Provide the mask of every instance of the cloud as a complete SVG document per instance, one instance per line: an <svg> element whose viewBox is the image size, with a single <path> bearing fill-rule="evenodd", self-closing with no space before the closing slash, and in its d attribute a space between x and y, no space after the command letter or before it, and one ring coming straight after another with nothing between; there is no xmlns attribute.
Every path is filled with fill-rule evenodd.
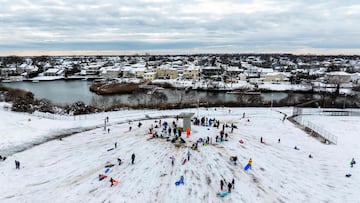
<svg viewBox="0 0 360 203"><path fill-rule="evenodd" d="M282 50L313 49L350 49L359 48L360 42L360 27L356 26L360 23L360 4L353 0L344 2L339 0L326 1L322 0L316 2L308 0L296 1L274 0L184 0L180 1L170 0L143 0L121 1L83 0L75 1L65 0L61 1L45 0L30 1L26 0L3 0L0 9L0 49L1 53L24 50L28 51L33 49L40 50L114 50L177 49L208 50L212 48L223 52L227 50L232 51Z"/></svg>

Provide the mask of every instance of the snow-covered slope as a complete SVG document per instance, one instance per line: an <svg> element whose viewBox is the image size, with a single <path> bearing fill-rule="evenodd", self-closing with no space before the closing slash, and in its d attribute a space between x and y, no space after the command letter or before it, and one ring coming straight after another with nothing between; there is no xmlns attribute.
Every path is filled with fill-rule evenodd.
<svg viewBox="0 0 360 203"><path fill-rule="evenodd" d="M360 156L358 131L360 124L360 119L352 117L308 117L338 136L338 145L324 145L288 121L282 121L283 115L279 111L290 114L291 108L272 109L268 108L226 108L202 109L169 110L163 111L125 111L108 113L110 124L110 132L104 131L103 126L105 114L89 116L82 120L52 120L0 110L1 136L0 154L11 153L11 146L20 147L44 136L53 136L64 130L64 132L71 128L95 128L61 139L56 139L11 155L4 161L0 163L0 202L6 202L341 202L359 202L360 180L359 175L360 167L357 163L350 169L349 162L354 157L356 161ZM220 121L220 127L192 126L191 138L186 138L185 133L181 134L187 143L179 148L164 139L149 139L148 129L158 123L159 119L150 119L141 121L143 125L139 128L137 120L129 124L128 120L144 119L147 115L156 116L175 115L181 112L192 112L201 117L215 118ZM225 198L215 195L220 192L220 182L223 178L227 181L235 180L235 188ZM229 135L228 141L214 142L224 123L233 123L239 127L231 133L231 128L224 128ZM212 143L208 146L199 145L197 150L191 150L190 146L199 138L211 137ZM98 175L104 173L106 164L115 164L107 174L109 178L99 181ZM243 170L250 157L253 161L252 169L248 171ZM119 180L118 186L110 187L109 177ZM229 160L230 156L238 156L238 165L233 165ZM185 185L174 186L177 180L184 175ZM14 160L19 160L21 164L20 170L15 170ZM188 150L191 154L190 161L183 165L183 161L187 156ZM171 124L176 118L172 117L161 119ZM134 166L131 163L131 153L136 155ZM175 155L175 163L172 167L170 157ZM123 163L119 166L116 158L121 158ZM349 179L344 176L349 173L353 174ZM266 144L259 143L261 136ZM113 148L116 141L118 148L108 151ZM178 125L182 126L182 121L178 120ZM295 145L301 150L293 150ZM241 138L245 143L239 144ZM308 158L310 153L314 158ZM133 129L128 132L130 125Z"/></svg>

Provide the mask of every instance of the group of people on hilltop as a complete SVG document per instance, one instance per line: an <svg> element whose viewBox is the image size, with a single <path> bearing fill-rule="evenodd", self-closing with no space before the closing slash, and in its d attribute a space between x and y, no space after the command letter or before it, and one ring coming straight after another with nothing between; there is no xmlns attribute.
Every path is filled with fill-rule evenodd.
<svg viewBox="0 0 360 203"><path fill-rule="evenodd" d="M212 126L218 128L219 128L220 124L220 121L215 119L216 118L201 117L200 119L196 117L192 119L193 125L208 126Z"/></svg>

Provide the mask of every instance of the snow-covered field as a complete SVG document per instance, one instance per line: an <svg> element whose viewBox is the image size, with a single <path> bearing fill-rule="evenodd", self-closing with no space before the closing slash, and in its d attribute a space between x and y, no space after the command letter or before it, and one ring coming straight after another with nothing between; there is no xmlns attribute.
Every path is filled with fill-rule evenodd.
<svg viewBox="0 0 360 203"><path fill-rule="evenodd" d="M360 202L360 166L356 163L352 169L349 164L353 157L357 162L360 157L360 117L341 117L311 116L307 118L338 137L338 145L326 145L311 137L289 121L282 121L283 115L279 111L290 115L292 108L230 108L208 108L158 111L158 110L125 111L94 115L82 120L54 120L36 117L30 115L6 111L0 106L0 155L8 156L5 161L0 161L0 202L220 202ZM176 120L174 116L182 112L192 112L201 117L215 118L220 121L220 129L204 126L192 126L191 138L186 138L185 133L181 134L187 143L183 146L177 147L172 143L160 138L148 140L150 136L147 132L151 125L155 125L159 119L143 119L147 117L172 116L160 120L171 123ZM224 123L233 123L239 127L231 133L231 128L225 128L225 132L229 133L229 140L216 144L215 139ZM235 188L225 198L215 195L220 192L220 182L223 178L227 181L235 180ZM30 148L31 144L41 142L49 138L75 131L90 129L61 139L55 139ZM198 140L207 136L213 139L209 146L199 145L198 150L191 150L190 146ZM99 181L98 174L104 174L105 164L115 164L107 174L109 178ZM103 130L105 116L109 116L110 132ZM247 171L242 170L251 157L253 161L252 169ZM238 156L238 165L233 165L229 160L230 156ZM110 177L120 181L118 185L110 187ZM175 182L179 180L180 176L184 176L185 184L176 186ZM186 158L188 150L191 154L190 161L183 165L182 161ZM20 160L20 170L15 169L14 160ZM134 166L131 163L131 153L136 155ZM175 155L175 163L172 167L170 157ZM142 126L138 128L136 120L142 120ZM123 163L118 166L116 158L121 158ZM110 151L106 151L114 146L117 141L117 148ZM349 173L353 175L349 179L344 175ZM261 136L266 144L259 143ZM182 126L182 121L178 120L178 125ZM294 150L295 145L301 150ZM127 132L131 125L133 130ZM241 138L245 143L239 144ZM310 153L314 158L309 158Z"/></svg>

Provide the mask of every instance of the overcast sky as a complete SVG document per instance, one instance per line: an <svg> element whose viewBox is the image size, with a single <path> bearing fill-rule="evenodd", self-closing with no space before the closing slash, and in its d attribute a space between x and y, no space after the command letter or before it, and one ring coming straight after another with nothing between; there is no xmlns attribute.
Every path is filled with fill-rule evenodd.
<svg viewBox="0 0 360 203"><path fill-rule="evenodd" d="M293 0L166 0L55 0L0 0L0 55L21 54L96 53L126 52L146 53L184 53L231 52L250 53L254 52L321 53L353 53L360 54L360 0Z"/></svg>

